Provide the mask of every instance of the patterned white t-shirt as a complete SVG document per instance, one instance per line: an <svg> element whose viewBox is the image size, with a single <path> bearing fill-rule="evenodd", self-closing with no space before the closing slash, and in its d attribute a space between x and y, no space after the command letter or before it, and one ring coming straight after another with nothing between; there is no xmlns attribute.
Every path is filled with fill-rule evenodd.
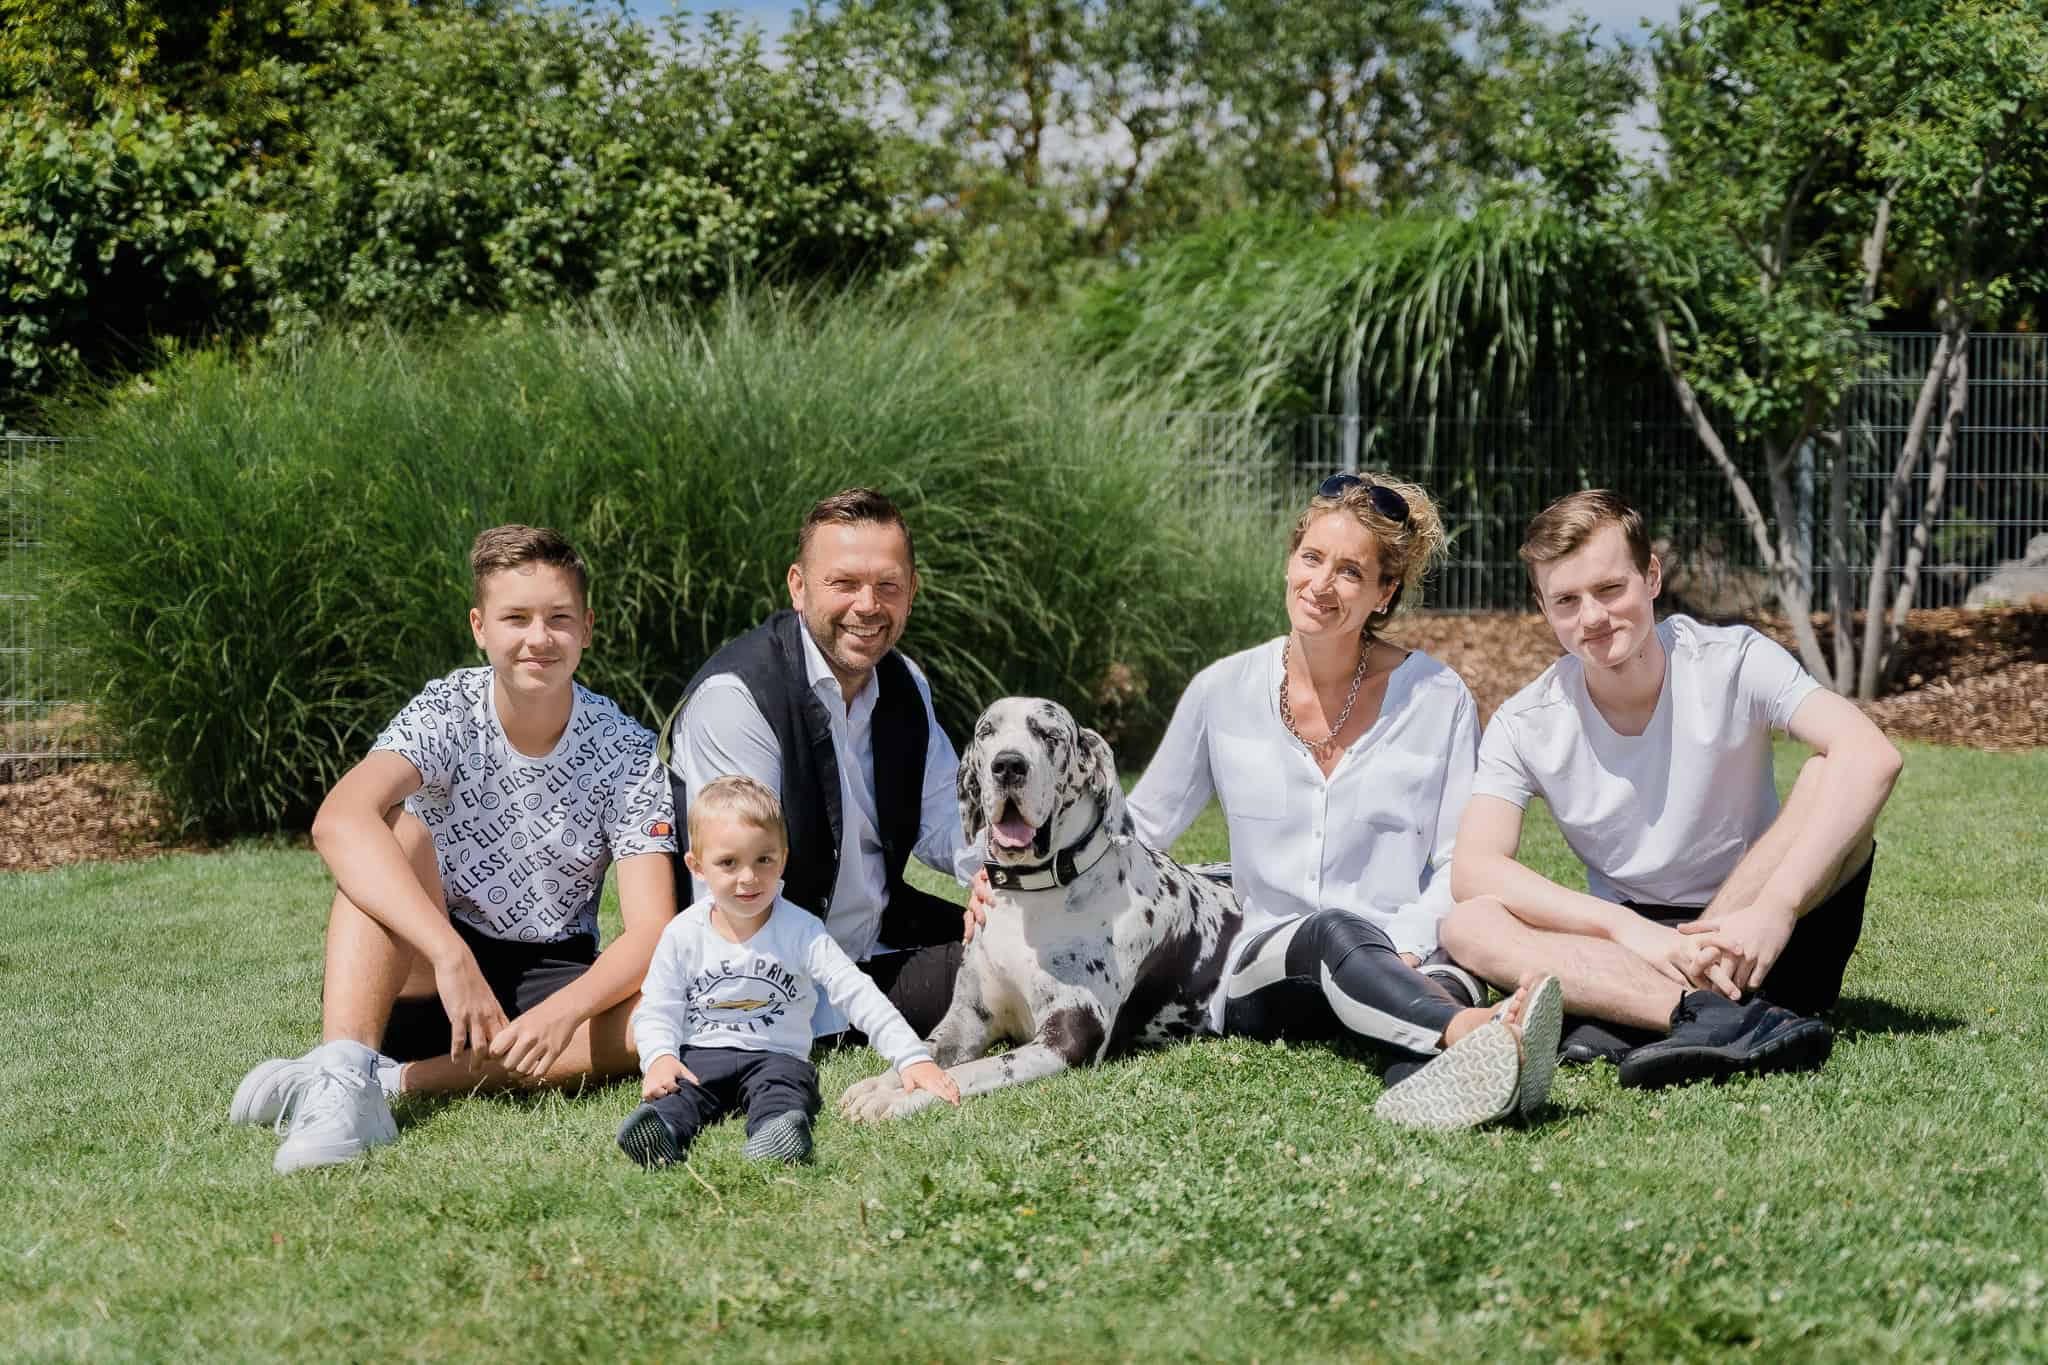
<svg viewBox="0 0 2048 1365"><path fill-rule="evenodd" d="M421 774L422 787L405 803L434 836L441 877L451 915L491 938L538 943L597 933L597 909L607 867L616 858L676 850L673 804L666 773L655 759L655 737L610 700L576 684L570 720L553 752L541 757L524 756L508 743L493 702L493 670L474 666L433 681L391 721L372 748L406 757Z"/></svg>

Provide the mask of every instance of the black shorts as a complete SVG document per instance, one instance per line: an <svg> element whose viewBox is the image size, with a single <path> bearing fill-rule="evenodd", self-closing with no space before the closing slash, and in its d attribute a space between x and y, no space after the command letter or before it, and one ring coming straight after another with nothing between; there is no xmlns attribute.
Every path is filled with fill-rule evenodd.
<svg viewBox="0 0 2048 1365"><path fill-rule="evenodd" d="M1874 850L1862 869L1797 921L1787 944L1756 994L1778 1005L1804 1015L1816 1015L1832 1009L1838 1003L1845 969L1860 939L1875 854ZM1674 927L1695 921L1704 908L1624 905L1666 926Z"/></svg>
<svg viewBox="0 0 2048 1365"><path fill-rule="evenodd" d="M521 1015L582 976L598 956L596 938L582 934L550 943L525 943L495 939L482 934L460 920L450 920L471 953L508 1019ZM379 1050L397 1061L410 1061L447 1055L451 1045L451 1024L437 995L417 998L401 998L394 1003Z"/></svg>

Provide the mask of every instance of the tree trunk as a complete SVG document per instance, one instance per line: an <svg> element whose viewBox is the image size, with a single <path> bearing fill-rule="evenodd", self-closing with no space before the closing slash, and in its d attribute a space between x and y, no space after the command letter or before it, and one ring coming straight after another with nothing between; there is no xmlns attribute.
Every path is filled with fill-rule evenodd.
<svg viewBox="0 0 2048 1365"><path fill-rule="evenodd" d="M1887 577L1896 545L1904 501L1922 452L1937 395L1948 381L1948 373L1956 358L1954 328L1946 323L1934 357L1925 377L1890 482L1871 559L1865 602L1864 639L1856 673L1856 696L1871 700L1877 693L1881 663L1886 653L1886 615Z"/></svg>
<svg viewBox="0 0 2048 1365"><path fill-rule="evenodd" d="M1800 526L1794 477L1797 443L1782 451L1774 444L1765 444L1766 466L1778 532L1776 551L1770 568L1773 593L1790 626L1809 671L1830 686L1843 675L1838 668L1831 679L1812 619L1812 588L1808 558L1799 545Z"/></svg>
<svg viewBox="0 0 2048 1365"><path fill-rule="evenodd" d="M1825 685L1835 687L1835 678L1812 627L1810 586L1795 555L1788 560L1773 543L1769 525L1752 490L1701 407L1678 362L1664 317L1646 295L1642 301L1652 326L1660 360L1685 415L1706 452L1727 480L1773 585L1773 595L1789 617L1804 667ZM1789 457L1781 462L1774 450L1769 458L1774 500L1779 510L1781 527L1793 524Z"/></svg>
<svg viewBox="0 0 2048 1365"><path fill-rule="evenodd" d="M1839 426L1830 439L1833 455L1830 467L1829 507L1829 571L1834 670L1838 679L1850 676L1855 672L1854 589L1850 571L1849 523L1849 476L1850 442L1846 431Z"/></svg>
<svg viewBox="0 0 2048 1365"><path fill-rule="evenodd" d="M1884 642L1884 656L1879 662L1877 674L1880 685L1889 681L1897 666L1898 646L1917 587L1917 579L1931 536L1931 527L1940 510L1945 494L1945 484L1960 426L1968 403L1969 369L1967 347L1971 325L1966 318L1957 329L1954 359L1950 367L1947 406L1930 467L1927 493L1913 535L1892 609Z"/></svg>

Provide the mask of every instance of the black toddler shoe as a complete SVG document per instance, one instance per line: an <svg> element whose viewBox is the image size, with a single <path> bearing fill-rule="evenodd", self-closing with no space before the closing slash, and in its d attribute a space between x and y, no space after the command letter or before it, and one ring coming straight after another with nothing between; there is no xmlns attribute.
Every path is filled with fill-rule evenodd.
<svg viewBox="0 0 2048 1365"><path fill-rule="evenodd" d="M1746 1003L1731 1002L1713 991L1698 990L1685 994L1673 1011L1669 1036L1631 1049L1619 1063L1619 1083L1634 1088L1658 1088L1704 1080L1721 1080L1732 1076L1818 1069L1832 1052L1833 1031L1827 1024L1755 998Z"/></svg>

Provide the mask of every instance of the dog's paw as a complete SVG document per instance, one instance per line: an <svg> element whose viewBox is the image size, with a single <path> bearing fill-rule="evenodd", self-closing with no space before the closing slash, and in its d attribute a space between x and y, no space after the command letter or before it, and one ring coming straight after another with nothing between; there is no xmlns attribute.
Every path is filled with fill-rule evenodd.
<svg viewBox="0 0 2048 1365"><path fill-rule="evenodd" d="M838 1108L841 1115L854 1122L877 1120L887 1116L883 1111L892 1097L903 1093L900 1076L892 1069L884 1073L859 1081L848 1087L839 1099Z"/></svg>

